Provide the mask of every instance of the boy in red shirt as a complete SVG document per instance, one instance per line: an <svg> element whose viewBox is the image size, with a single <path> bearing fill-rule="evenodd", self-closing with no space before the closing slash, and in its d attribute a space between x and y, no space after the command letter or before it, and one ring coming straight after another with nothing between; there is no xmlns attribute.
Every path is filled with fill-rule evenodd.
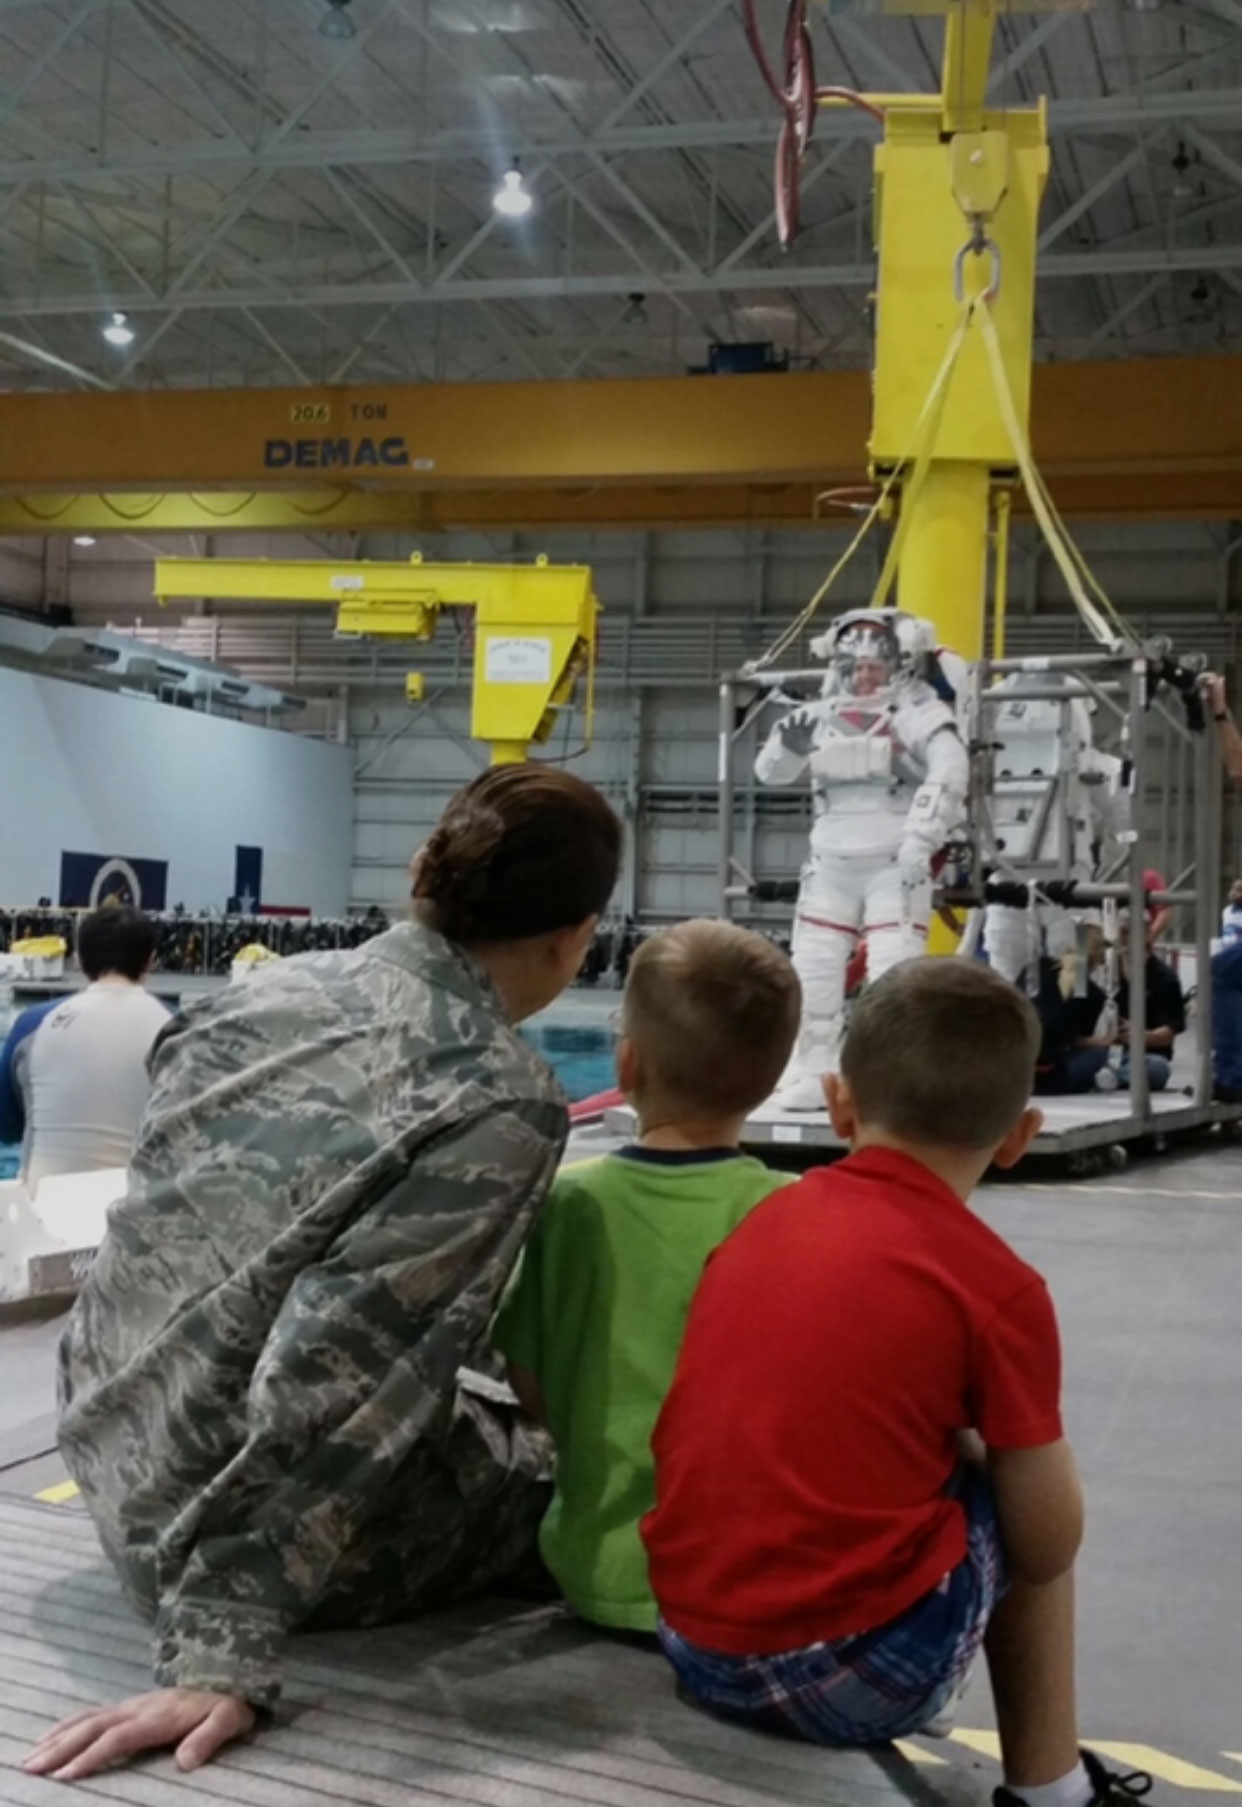
<svg viewBox="0 0 1242 1807"><path fill-rule="evenodd" d="M825 1081L832 1122L852 1154L762 1202L711 1258L692 1305L675 1380L654 1434L657 1504L642 1525L663 1646L689 1698L725 1718L842 1747L882 1743L944 1722L985 1639L1006 1777L995 1807L1101 1807L1145 1794L1151 1778L1114 1776L1077 1744L1073 1667L1073 1569L1084 1522L1079 1482L1060 1419L1060 1349L1054 1312L1043 1281L965 1203L989 1165L1013 1166L1042 1121L1028 1105L1041 1030L1023 994L984 966L956 959L919 959L899 966L871 987L856 1006L837 1075Z"/></svg>

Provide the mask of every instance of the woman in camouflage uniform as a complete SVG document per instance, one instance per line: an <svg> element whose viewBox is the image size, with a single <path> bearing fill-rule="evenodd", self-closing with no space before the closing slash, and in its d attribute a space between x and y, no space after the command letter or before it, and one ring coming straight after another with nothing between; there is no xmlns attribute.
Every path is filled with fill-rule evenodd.
<svg viewBox="0 0 1242 1807"><path fill-rule="evenodd" d="M622 836L615 815L592 787L547 765L495 768L458 794L416 863L414 918L352 952L309 955L266 968L176 1018L155 1045L152 1094L123 1200L61 1344L61 1449L129 1595L155 1621L155 1692L59 1725L32 1753L26 1768L74 1780L148 1749L174 1744L183 1769L206 1761L277 1697L285 1638L296 1627L377 1624L488 1584L531 1552L546 1498L540 1437L507 1407L459 1386L558 1165L567 1132L566 1102L555 1078L512 1026L553 1000L575 975L616 880Z"/></svg>

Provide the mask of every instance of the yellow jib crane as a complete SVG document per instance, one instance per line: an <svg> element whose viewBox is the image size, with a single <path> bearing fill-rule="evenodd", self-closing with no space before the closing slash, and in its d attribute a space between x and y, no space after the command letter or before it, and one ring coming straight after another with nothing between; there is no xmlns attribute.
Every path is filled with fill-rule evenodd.
<svg viewBox="0 0 1242 1807"><path fill-rule="evenodd" d="M472 608L475 616L471 735L490 745L493 764L519 762L547 739L559 709L571 700L580 676L586 683L585 730L589 740L592 725L598 605L589 568L578 565L553 566L542 556L532 565L426 563L417 554L408 564L394 561L238 560L165 558L155 564L155 595L161 604L175 597L335 604L338 634L429 640L444 607ZM407 696L416 701L423 693L420 673L407 678Z"/></svg>

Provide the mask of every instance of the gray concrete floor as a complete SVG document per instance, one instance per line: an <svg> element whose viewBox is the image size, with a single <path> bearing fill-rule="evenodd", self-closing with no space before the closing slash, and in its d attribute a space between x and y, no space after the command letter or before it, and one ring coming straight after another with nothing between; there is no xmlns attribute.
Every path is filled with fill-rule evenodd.
<svg viewBox="0 0 1242 1807"><path fill-rule="evenodd" d="M1242 1442L1238 1432L1242 1353L1242 1149L1216 1143L1096 1180L1071 1182L1052 1175L984 1188L976 1203L981 1215L1049 1277L1066 1342L1066 1413L1088 1488L1089 1533L1081 1571L1080 1679L1083 1737L1157 1773L1156 1801L1190 1807L1242 1791ZM152 1807L218 1798L282 1807L318 1796L390 1805L444 1794L490 1807L531 1807L555 1797L619 1807L669 1800L751 1807L770 1802L965 1807L984 1802L995 1779L987 1685L979 1679L962 1707L956 1739L882 1757L843 1757L732 1732L678 1706L659 1658L597 1637L557 1615L482 1604L389 1633L302 1641L286 1724L189 1785L161 1762L99 1784L95 1792ZM31 1502L58 1472L53 1458L5 1468L6 1457L46 1442L57 1324L0 1329L0 1802L36 1807L64 1798L64 1791L20 1777L20 1750L51 1715L143 1683L146 1635L119 1603L80 1511Z"/></svg>

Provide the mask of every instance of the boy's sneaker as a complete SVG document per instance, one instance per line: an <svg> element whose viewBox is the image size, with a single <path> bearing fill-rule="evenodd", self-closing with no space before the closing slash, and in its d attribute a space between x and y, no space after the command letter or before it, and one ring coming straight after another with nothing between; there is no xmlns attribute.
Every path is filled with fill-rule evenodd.
<svg viewBox="0 0 1242 1807"><path fill-rule="evenodd" d="M1153 1779L1150 1774L1140 1771L1121 1773L1109 1770L1096 1754L1084 1749L1079 1752L1093 1790L1087 1807L1129 1807L1149 1794L1153 1786ZM993 1792L993 1807L1022 1807L1022 1798L1003 1785Z"/></svg>

